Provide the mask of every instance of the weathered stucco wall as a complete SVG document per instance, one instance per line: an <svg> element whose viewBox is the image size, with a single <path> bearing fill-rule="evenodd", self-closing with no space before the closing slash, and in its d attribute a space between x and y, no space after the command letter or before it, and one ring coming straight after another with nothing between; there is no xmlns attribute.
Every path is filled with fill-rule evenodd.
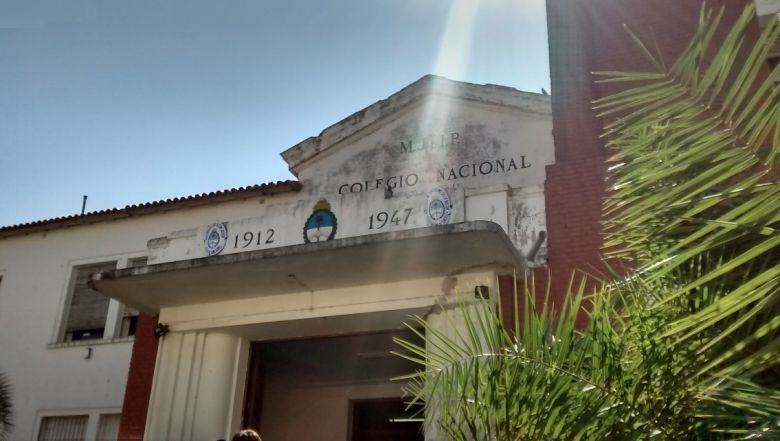
<svg viewBox="0 0 780 441"><path fill-rule="evenodd" d="M90 340L62 345L56 344L59 338L72 268L77 265L147 256L147 240L184 228L193 228L224 218L244 218L252 216L264 201L261 197L247 200L213 205L111 222L107 222L0 239L0 368L6 372L13 388L15 426L10 439L32 440L35 425L42 411L90 411L102 409L109 413L117 413L122 406L133 339L112 339ZM289 197L278 194L277 199L283 201Z"/></svg>
<svg viewBox="0 0 780 441"><path fill-rule="evenodd" d="M252 219L223 218L214 242L222 235L218 253L224 254L293 245L302 243L412 229L433 225L475 220L491 220L503 227L517 248L524 254L541 247L542 251L531 264L543 265L543 241L538 235L547 228L544 210L544 186L547 166L554 163L551 114L549 97L493 86L477 86L434 77L426 77L393 97L374 105L329 128L319 137L307 140L283 153L304 186L299 199L286 204L265 204ZM150 243L151 263L161 263L215 254L205 240L215 226L203 225L196 229L175 231ZM326 215L325 222L314 229L312 217L318 210Z"/></svg>

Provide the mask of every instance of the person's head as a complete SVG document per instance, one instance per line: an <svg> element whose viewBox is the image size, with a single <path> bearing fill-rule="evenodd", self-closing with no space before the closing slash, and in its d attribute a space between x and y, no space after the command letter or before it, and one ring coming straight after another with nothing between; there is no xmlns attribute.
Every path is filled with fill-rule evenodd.
<svg viewBox="0 0 780 441"><path fill-rule="evenodd" d="M238 432L232 437L231 441L262 441L260 435L256 431L249 429L245 429Z"/></svg>

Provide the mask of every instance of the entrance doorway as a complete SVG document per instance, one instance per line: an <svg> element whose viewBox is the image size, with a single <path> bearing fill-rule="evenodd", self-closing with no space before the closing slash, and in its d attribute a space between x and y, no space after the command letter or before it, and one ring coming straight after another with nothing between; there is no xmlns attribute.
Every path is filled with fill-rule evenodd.
<svg viewBox="0 0 780 441"><path fill-rule="evenodd" d="M406 412L402 396L402 383L389 379L415 371L416 365L389 352L401 349L393 341L394 336L412 341L416 338L412 332L389 332L268 342L257 342L252 344L243 426L259 429L264 439L298 441L302 439L315 439L319 441L417 441L423 439L421 421L411 418L413 412Z"/></svg>

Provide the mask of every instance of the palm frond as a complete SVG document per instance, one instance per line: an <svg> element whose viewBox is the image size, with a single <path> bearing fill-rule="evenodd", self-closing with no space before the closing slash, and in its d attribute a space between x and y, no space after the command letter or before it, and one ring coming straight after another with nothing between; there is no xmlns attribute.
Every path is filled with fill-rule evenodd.
<svg viewBox="0 0 780 441"><path fill-rule="evenodd" d="M699 433L721 433L724 439L746 431L764 429L776 423L777 391L735 378L722 379L716 384L695 374L709 362L701 350L704 343L699 341L682 349L673 344L676 337L657 333L669 322L665 312L651 307L656 300L652 293L659 288L655 283L636 277L622 282L602 285L593 293L587 295L584 277L571 287L567 303L560 309L552 310L547 303L535 304L536 290L532 279L524 281L522 315L514 324L522 332L509 332L513 324L502 323L497 305L487 300L442 307L440 320L416 318L409 327L426 341L422 344L396 340L410 354L405 357L419 364L421 370L398 379L406 381L411 406L426 405L426 427L443 432L437 436L460 441L479 439L511 440L582 439L592 440L695 439ZM579 330L576 324L586 302L589 321L585 328Z"/></svg>
<svg viewBox="0 0 780 441"><path fill-rule="evenodd" d="M656 62L656 79L646 73L602 72L602 80L639 85L595 103L602 117L611 119L604 134L614 153L611 159L619 165L611 170L614 186L605 207L610 256L634 259L638 273L674 285L657 307L665 308L695 296L704 288L719 285L721 294L704 309L679 311L681 315L667 328L667 334L679 334L678 344L685 344L705 332L716 334L704 349L719 354L705 370L714 375L777 370L780 357L766 363L767 357L778 355L773 347L780 334L774 321L756 328L756 319L768 319L780 313L780 278L778 252L780 241L780 181L777 174L780 131L780 67L768 73L763 62L780 37L780 27L775 20L766 27L753 48L745 47L745 35L755 15L750 6L716 47L715 38L722 14L702 9L700 28L686 50L669 69ZM688 277L693 266L697 266L696 277Z"/></svg>

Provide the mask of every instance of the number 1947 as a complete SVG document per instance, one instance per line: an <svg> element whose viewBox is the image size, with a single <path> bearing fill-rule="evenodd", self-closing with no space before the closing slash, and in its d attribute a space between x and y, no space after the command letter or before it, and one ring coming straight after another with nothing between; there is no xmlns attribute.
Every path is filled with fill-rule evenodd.
<svg viewBox="0 0 780 441"><path fill-rule="evenodd" d="M383 211L371 215L369 219L369 230L377 229L381 229L391 224L397 226L402 225L406 225L412 212L412 208L405 208L400 210L394 210L391 215L389 212Z"/></svg>

